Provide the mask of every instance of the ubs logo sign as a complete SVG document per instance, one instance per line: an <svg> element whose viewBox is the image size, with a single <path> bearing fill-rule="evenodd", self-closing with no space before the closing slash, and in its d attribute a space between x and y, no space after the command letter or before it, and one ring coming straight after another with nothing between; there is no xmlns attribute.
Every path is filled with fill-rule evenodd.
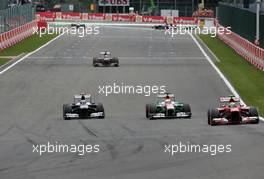
<svg viewBox="0 0 264 179"><path fill-rule="evenodd" d="M129 6L130 4L129 0L99 0L99 6Z"/></svg>

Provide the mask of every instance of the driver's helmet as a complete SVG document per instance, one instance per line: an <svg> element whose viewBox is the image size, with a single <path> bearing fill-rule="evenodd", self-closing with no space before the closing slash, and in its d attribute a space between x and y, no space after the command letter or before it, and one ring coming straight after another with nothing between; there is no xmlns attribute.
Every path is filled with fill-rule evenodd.
<svg viewBox="0 0 264 179"><path fill-rule="evenodd" d="M235 102L234 98L232 96L229 101L231 103Z"/></svg>
<svg viewBox="0 0 264 179"><path fill-rule="evenodd" d="M85 95L83 94L81 94L81 100L86 100L85 97Z"/></svg>
<svg viewBox="0 0 264 179"><path fill-rule="evenodd" d="M83 105L86 103L86 99L84 94L82 94L81 97L80 104Z"/></svg>
<svg viewBox="0 0 264 179"><path fill-rule="evenodd" d="M172 102L170 98L166 98L168 99L165 99L165 104L171 104L171 102Z"/></svg>
<svg viewBox="0 0 264 179"><path fill-rule="evenodd" d="M230 102L229 105L230 108L232 108L236 106L235 102Z"/></svg>

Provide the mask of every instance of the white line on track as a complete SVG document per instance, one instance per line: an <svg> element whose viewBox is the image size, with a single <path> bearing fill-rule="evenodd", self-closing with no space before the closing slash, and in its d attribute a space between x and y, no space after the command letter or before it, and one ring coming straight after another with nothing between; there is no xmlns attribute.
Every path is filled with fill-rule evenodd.
<svg viewBox="0 0 264 179"><path fill-rule="evenodd" d="M155 25L157 25L157 23L118 23L102 22L83 22L85 23L81 23L86 25L103 26L125 26L134 27L132 26L137 27L151 27ZM74 23L75 22L49 22L49 24L60 25L70 25Z"/></svg>
<svg viewBox="0 0 264 179"><path fill-rule="evenodd" d="M10 59L15 58L18 56L0 56L0 59L3 59L12 58Z"/></svg>
<svg viewBox="0 0 264 179"><path fill-rule="evenodd" d="M222 62L220 60L211 50L201 39L199 36L195 36L198 38L199 42L201 42L203 45L210 53L216 60L218 62ZM211 38L213 38L212 36Z"/></svg>
<svg viewBox="0 0 264 179"><path fill-rule="evenodd" d="M24 51L23 53L19 54L21 55L15 56L10 60L6 63L0 66L0 69L6 68L5 67L10 65L10 64L14 63L15 60L18 59L25 54Z"/></svg>
<svg viewBox="0 0 264 179"><path fill-rule="evenodd" d="M106 26L104 27L109 28L124 29L131 30L131 27L119 26ZM146 27L136 27L137 30L143 30L150 31L154 30L154 29ZM134 30L133 28L132 30Z"/></svg>
<svg viewBox="0 0 264 179"><path fill-rule="evenodd" d="M63 35L64 34L60 34L60 35L51 40L45 44L38 48L32 52L29 53L20 59L10 65L1 71L0 70L0 75L4 74L4 73L12 68L16 65L21 62L27 58L31 55L35 53L48 45Z"/></svg>
<svg viewBox="0 0 264 179"><path fill-rule="evenodd" d="M237 97L241 98L241 103L244 104L245 104L245 103L242 99L238 93L232 85L224 75L217 67L212 60L207 54L205 51L194 36L192 35L194 34L190 34L190 35L194 41L195 43L201 51L205 57L207 61L208 61L218 74L227 86L232 93ZM259 120L264 121L264 118L262 117L259 118L261 119Z"/></svg>
<svg viewBox="0 0 264 179"><path fill-rule="evenodd" d="M142 57L132 57L134 56L128 57L127 56L125 57L119 56L120 59L135 59L139 60L148 59L168 59L175 60L173 59L178 60L203 60L206 58L202 57L174 57L176 56L170 57L158 57L154 56L150 57L146 56ZM54 57L50 56L32 56L27 58L32 59L81 59L83 58L88 59L86 58L90 59L93 57L89 56L74 56L76 57L70 56L58 56ZM88 54L90 53L85 53ZM174 53L173 51L172 53Z"/></svg>

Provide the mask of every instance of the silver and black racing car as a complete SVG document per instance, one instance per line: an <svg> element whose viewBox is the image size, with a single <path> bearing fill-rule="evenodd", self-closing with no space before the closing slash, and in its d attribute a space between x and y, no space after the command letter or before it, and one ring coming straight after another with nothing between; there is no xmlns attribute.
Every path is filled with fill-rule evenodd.
<svg viewBox="0 0 264 179"><path fill-rule="evenodd" d="M86 28L86 25L78 22L77 23L73 23L71 24L71 28L77 28L75 29L82 28Z"/></svg>
<svg viewBox="0 0 264 179"><path fill-rule="evenodd" d="M158 24L160 25L155 25L151 27L154 29L159 30L163 30L166 29L164 30L168 29L173 28L173 26L169 24Z"/></svg>
<svg viewBox="0 0 264 179"><path fill-rule="evenodd" d="M63 107L63 116L64 120L77 119L99 118L104 118L105 116L105 114L103 104L100 103L96 103L92 102L90 94L83 94L79 95L74 95L74 102L70 104L64 104Z"/></svg>
<svg viewBox="0 0 264 179"><path fill-rule="evenodd" d="M118 67L119 65L119 61L118 57L113 57L111 56L111 52L107 51L103 51L105 52L100 52L99 57L94 57L93 60L93 65L94 67L105 66L112 67L110 66Z"/></svg>

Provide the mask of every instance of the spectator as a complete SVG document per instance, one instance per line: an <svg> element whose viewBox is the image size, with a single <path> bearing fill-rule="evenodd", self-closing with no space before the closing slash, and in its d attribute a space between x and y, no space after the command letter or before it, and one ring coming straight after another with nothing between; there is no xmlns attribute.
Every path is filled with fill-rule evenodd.
<svg viewBox="0 0 264 179"><path fill-rule="evenodd" d="M32 0L20 0L22 5L24 4L31 3L32 3Z"/></svg>
<svg viewBox="0 0 264 179"><path fill-rule="evenodd" d="M11 7L17 5L21 5L29 3L32 3L32 0L9 0L8 2L8 6Z"/></svg>
<svg viewBox="0 0 264 179"><path fill-rule="evenodd" d="M19 3L19 0L9 0L8 3L8 7L12 7L18 5L19 5L20 1Z"/></svg>

